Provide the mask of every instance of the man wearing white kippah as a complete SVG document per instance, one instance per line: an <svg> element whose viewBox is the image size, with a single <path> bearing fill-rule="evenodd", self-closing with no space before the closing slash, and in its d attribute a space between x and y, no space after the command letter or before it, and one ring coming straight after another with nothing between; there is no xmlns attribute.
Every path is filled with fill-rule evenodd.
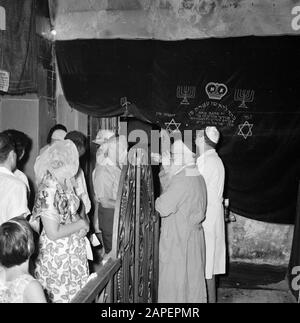
<svg viewBox="0 0 300 323"><path fill-rule="evenodd" d="M216 302L216 290L215 275L226 273L226 257L225 226L223 206L223 195L225 176L225 172L223 164L215 149L219 141L220 134L216 127L206 127L205 130L201 130L197 132L196 140L196 144L200 156L197 160L197 165L200 173L204 178L207 188L207 205L206 218L203 224L206 247L206 269L205 273L206 277L208 296L208 300L211 304Z"/></svg>

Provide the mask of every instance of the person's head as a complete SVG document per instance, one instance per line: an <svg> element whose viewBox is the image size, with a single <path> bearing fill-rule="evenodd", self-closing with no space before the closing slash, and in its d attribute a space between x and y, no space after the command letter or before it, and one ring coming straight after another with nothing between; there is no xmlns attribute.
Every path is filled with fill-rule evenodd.
<svg viewBox="0 0 300 323"><path fill-rule="evenodd" d="M66 135L65 139L71 140L75 145L77 148L79 155L79 157L81 157L85 154L86 150L86 136L82 133L78 131L71 131Z"/></svg>
<svg viewBox="0 0 300 323"><path fill-rule="evenodd" d="M31 228L29 224L25 219L19 218L16 218L4 223L0 226L0 263L3 267L7 268L11 268L15 266L19 266L26 262L30 258L34 252L35 247L33 234Z"/></svg>
<svg viewBox="0 0 300 323"><path fill-rule="evenodd" d="M174 141L174 142L171 146L171 162L176 166L182 166L190 164L195 162L195 156L194 154L181 139L178 139Z"/></svg>
<svg viewBox="0 0 300 323"><path fill-rule="evenodd" d="M66 135L67 135L67 132L63 130L59 129L58 129L54 131L51 138L51 143L49 144L52 144L57 141L62 141L64 140Z"/></svg>
<svg viewBox="0 0 300 323"><path fill-rule="evenodd" d="M12 171L14 171L16 167L17 157L17 153L16 155L14 143L8 135L3 133L0 133L0 165L1 165L7 168Z"/></svg>
<svg viewBox="0 0 300 323"><path fill-rule="evenodd" d="M127 155L128 144L125 136L119 136L117 137L111 137L107 142L107 157L115 164L120 166L121 167L125 164Z"/></svg>
<svg viewBox="0 0 300 323"><path fill-rule="evenodd" d="M112 130L104 129L100 129L97 134L96 138L93 141L94 143L98 145L102 145L110 138L115 136L115 134Z"/></svg>
<svg viewBox="0 0 300 323"><path fill-rule="evenodd" d="M77 148L74 143L70 140L65 140L61 141L58 141L52 144L48 149L44 151L36 161L34 168L36 179L37 184L39 184L47 173L50 173L62 184L66 182L68 183L74 178L78 171L79 167L79 156Z"/></svg>
<svg viewBox="0 0 300 323"><path fill-rule="evenodd" d="M31 143L31 139L24 133L23 132L12 129L8 129L8 130L3 131L3 133L8 135L14 144L18 160L19 161L21 161L23 158L26 152L30 149Z"/></svg>
<svg viewBox="0 0 300 323"><path fill-rule="evenodd" d="M65 137L67 133L67 129L64 125L60 124L57 124L51 128L48 134L47 139L47 144L50 144L56 141L60 140L64 140Z"/></svg>
<svg viewBox="0 0 300 323"><path fill-rule="evenodd" d="M100 129L97 133L97 135L95 139L92 142L99 146L98 147L96 155L96 160L97 164L101 165L108 156L108 143L109 139L115 138L115 135L113 131L111 130L104 129Z"/></svg>
<svg viewBox="0 0 300 323"><path fill-rule="evenodd" d="M60 124L57 124L51 128L48 134L47 139L47 144L50 144L54 142L59 140L63 140L67 133L67 129L64 125Z"/></svg>
<svg viewBox="0 0 300 323"><path fill-rule="evenodd" d="M200 154L200 155L204 153L207 150L211 149L215 149L218 143L220 138L220 134L216 127L212 126L213 127L207 127L203 130L201 130L197 131L196 137L196 141L195 142L197 147Z"/></svg>

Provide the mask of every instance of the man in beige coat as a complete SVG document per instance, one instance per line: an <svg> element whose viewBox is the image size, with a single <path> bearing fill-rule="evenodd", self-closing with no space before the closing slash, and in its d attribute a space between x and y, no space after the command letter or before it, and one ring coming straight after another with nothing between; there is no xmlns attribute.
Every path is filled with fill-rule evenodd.
<svg viewBox="0 0 300 323"><path fill-rule="evenodd" d="M204 180L197 170L192 152L179 140L174 143L171 150L171 165L168 169L168 181L162 183L163 189L163 193L156 201L156 210L159 212L162 219L160 240L159 245L159 276L158 303L202 303L206 302L205 270L205 250L203 229L201 223L204 219L206 206L206 189Z"/></svg>

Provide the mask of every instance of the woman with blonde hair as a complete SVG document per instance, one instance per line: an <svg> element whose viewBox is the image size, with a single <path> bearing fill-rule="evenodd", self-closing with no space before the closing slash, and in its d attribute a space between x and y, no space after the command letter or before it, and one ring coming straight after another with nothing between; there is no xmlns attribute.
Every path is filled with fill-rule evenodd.
<svg viewBox="0 0 300 323"><path fill-rule="evenodd" d="M70 302L73 297L85 284L89 275L85 236L89 229L89 223L87 219L80 218L77 212L80 205L80 201L74 191L74 179L79 167L79 157L77 148L71 140L64 140L52 144L40 157L37 161L35 167L36 179L39 184L38 191L33 212L33 220L41 219L43 227L40 237L40 241L39 245L40 249L36 264L36 276L46 290L50 301L55 302Z"/></svg>

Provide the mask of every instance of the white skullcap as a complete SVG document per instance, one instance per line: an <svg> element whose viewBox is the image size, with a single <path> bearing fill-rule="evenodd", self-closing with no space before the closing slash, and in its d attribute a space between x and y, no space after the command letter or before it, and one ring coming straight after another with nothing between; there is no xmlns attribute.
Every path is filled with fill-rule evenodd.
<svg viewBox="0 0 300 323"><path fill-rule="evenodd" d="M51 137L51 140L56 140L60 141L64 140L65 136L66 136L67 132L61 129L58 129L54 131Z"/></svg>
<svg viewBox="0 0 300 323"><path fill-rule="evenodd" d="M105 142L110 138L116 135L114 133L112 130L99 130L95 139L94 141L93 139L93 142L99 145L103 144Z"/></svg>
<svg viewBox="0 0 300 323"><path fill-rule="evenodd" d="M220 134L216 127L212 126L210 127L206 127L205 132L205 133L209 140L213 142L215 144L217 144L218 143L220 138Z"/></svg>

